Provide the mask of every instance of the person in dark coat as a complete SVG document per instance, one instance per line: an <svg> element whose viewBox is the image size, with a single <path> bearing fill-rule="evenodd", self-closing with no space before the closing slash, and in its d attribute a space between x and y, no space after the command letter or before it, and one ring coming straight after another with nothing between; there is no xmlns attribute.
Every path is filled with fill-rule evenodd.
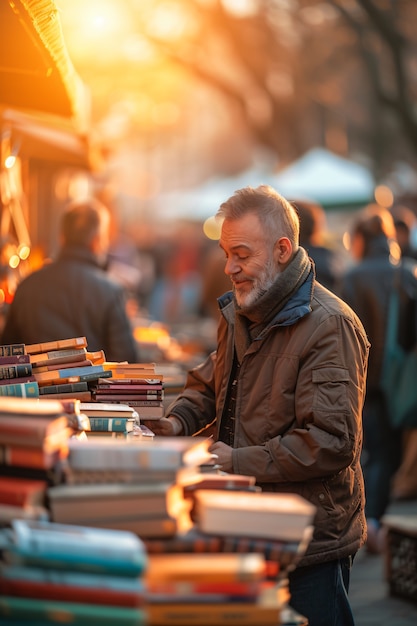
<svg viewBox="0 0 417 626"><path fill-rule="evenodd" d="M401 262L401 250L396 238L395 227L391 212L377 205L369 205L359 212L352 225L350 251L355 264L346 273L341 284L341 296L353 309L362 321L371 344L369 357L366 395L363 414L364 443L363 452L363 463L366 498L365 512L367 520L368 534L367 547L370 552L381 552L383 548L383 533L381 529L381 519L387 509L390 499L392 478L401 461L402 451L401 441L402 433L400 429L394 429L390 423L385 392L381 380L381 372L384 355L389 299L396 272L400 271L400 297L399 342L407 351L416 344L417 296L417 264L413 259L403 257Z"/></svg>
<svg viewBox="0 0 417 626"><path fill-rule="evenodd" d="M123 287L111 279L104 269L109 245L110 215L106 207L94 199L85 202L70 205L63 215L61 223L61 249L56 259L26 277L18 286L8 311L1 339L2 344L20 343L31 344L83 336L87 337L88 351L104 350L106 360L136 362L140 357L126 310L125 293Z"/></svg>

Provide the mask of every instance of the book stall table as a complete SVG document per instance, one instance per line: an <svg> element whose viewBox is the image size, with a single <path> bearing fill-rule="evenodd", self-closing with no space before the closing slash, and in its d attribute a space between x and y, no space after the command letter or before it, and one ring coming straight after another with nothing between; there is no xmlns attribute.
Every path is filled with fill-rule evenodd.
<svg viewBox="0 0 417 626"><path fill-rule="evenodd" d="M417 603L417 516L386 515L383 519L383 525L386 531L385 568L385 576L388 583L390 595L412 601Z"/></svg>

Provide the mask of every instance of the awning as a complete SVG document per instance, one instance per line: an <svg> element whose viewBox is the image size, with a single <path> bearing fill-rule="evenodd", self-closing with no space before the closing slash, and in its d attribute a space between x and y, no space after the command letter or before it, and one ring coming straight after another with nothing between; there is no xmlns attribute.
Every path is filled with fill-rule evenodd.
<svg viewBox="0 0 417 626"><path fill-rule="evenodd" d="M64 42L57 6L53 0L9 0L0 2L0 105L29 112L39 112L72 119L77 130L81 132L86 130L89 113L88 101L83 83L73 67Z"/></svg>

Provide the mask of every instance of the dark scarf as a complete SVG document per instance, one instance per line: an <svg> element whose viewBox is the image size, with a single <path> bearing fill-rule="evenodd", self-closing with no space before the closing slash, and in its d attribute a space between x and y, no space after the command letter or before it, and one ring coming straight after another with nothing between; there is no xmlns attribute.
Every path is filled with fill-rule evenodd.
<svg viewBox="0 0 417 626"><path fill-rule="evenodd" d="M291 262L283 272L279 274L271 287L253 304L243 309L239 308L236 303L235 326L235 346L239 364L252 340L258 336L274 317L287 303L293 295L307 279L312 269L312 265L304 248L300 247Z"/></svg>

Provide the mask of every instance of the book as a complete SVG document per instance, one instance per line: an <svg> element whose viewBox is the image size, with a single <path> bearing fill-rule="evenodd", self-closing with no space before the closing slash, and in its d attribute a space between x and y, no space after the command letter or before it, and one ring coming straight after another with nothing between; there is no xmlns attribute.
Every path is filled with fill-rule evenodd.
<svg viewBox="0 0 417 626"><path fill-rule="evenodd" d="M306 527L312 526L316 510L315 506L297 494L241 491L228 491L201 489L194 492L195 506L195 523L199 529L210 534L241 535L248 537L256 536L265 538L292 541L302 541Z"/></svg>
<svg viewBox="0 0 417 626"><path fill-rule="evenodd" d="M0 503L0 526L5 525L10 526L12 520L17 519L49 520L49 511L45 506L39 505L27 505L23 506L4 504ZM1 569L0 571L0 581L1 579Z"/></svg>
<svg viewBox="0 0 417 626"><path fill-rule="evenodd" d="M26 344L24 347L26 353L31 355L39 353L43 353L52 351L68 349L75 348L87 348L87 341L86 337L75 337L73 338L50 341L41 343L31 344Z"/></svg>
<svg viewBox="0 0 417 626"><path fill-rule="evenodd" d="M5 357L3 356L8 356L21 355L26 353L25 344L23 343L17 343L15 344L4 344L0 345L0 356Z"/></svg>
<svg viewBox="0 0 417 626"><path fill-rule="evenodd" d="M165 411L163 406L159 407L153 406L147 406L138 404L134 404L129 403L129 406L135 407L141 419L150 421L153 420L158 420L165 415Z"/></svg>
<svg viewBox="0 0 417 626"><path fill-rule="evenodd" d="M217 582L254 581L265 580L266 566L264 555L257 553L245 553L241 554L235 553L183 553L181 554L156 554L148 555L148 564L144 575L146 584L155 582L190 581Z"/></svg>
<svg viewBox="0 0 417 626"><path fill-rule="evenodd" d="M2 620L8 620L8 623L36 626L61 623L73 626L85 626L89 624L100 624L100 626L143 626L148 623L145 612L138 608L126 608L118 606L103 605L58 601L44 599L28 598L9 596L0 596L0 616ZM6 626L6 621L1 621L2 625Z"/></svg>
<svg viewBox="0 0 417 626"><path fill-rule="evenodd" d="M114 405L112 404L92 402L80 402L80 410L84 413L89 416L101 416L103 417L108 416L112 417L113 416L137 417L137 414L135 410L127 405L123 404Z"/></svg>
<svg viewBox="0 0 417 626"><path fill-rule="evenodd" d="M275 603L243 602L180 603L149 603L147 610L149 622L152 626L211 626L215 624L221 625L225 624L235 626L278 626L280 622L280 616L281 604L277 600Z"/></svg>
<svg viewBox="0 0 417 626"><path fill-rule="evenodd" d="M39 384L35 381L28 381L26 382L16 382L4 385L0 385L0 396L25 397L31 398L35 398L39 397Z"/></svg>
<svg viewBox="0 0 417 626"><path fill-rule="evenodd" d="M0 419L4 416L13 417L18 417L22 416L29 417L57 417L62 415L63 406L61 402L36 398L26 398L4 397L0 397Z"/></svg>
<svg viewBox="0 0 417 626"><path fill-rule="evenodd" d="M62 393L57 392L50 394L42 394L42 398L49 398L54 399L52 398L61 399L77 399L81 401L91 401L92 397L92 392L88 391L68 392L60 392Z"/></svg>
<svg viewBox="0 0 417 626"><path fill-rule="evenodd" d="M123 395L133 394L137 392L159 392L163 391L163 383L145 383L143 384L137 384L127 385L124 387L120 385L109 386L108 388L100 387L96 387L94 390L97 395L107 395L116 394Z"/></svg>
<svg viewBox="0 0 417 626"><path fill-rule="evenodd" d="M162 516L155 516L151 518L139 518L135 517L108 521L104 520L95 521L93 525L95 528L110 529L115 529L132 532L143 540L146 538L168 538L184 532L190 528L190 517L186 515L178 517L172 517L167 514Z"/></svg>
<svg viewBox="0 0 417 626"><path fill-rule="evenodd" d="M34 598L85 603L132 607L140 607L144 605L145 599L145 593L143 581L138 577L115 576L78 572L49 569L45 568L3 564L0 568L0 595Z"/></svg>
<svg viewBox="0 0 417 626"><path fill-rule="evenodd" d="M33 354L28 355L33 367L41 366L53 363L68 362L75 362L85 360L87 357L87 348L72 348L74 349L56 350Z"/></svg>
<svg viewBox="0 0 417 626"><path fill-rule="evenodd" d="M68 461L64 466L65 479L68 484L85 484L116 483L121 482L126 483L149 484L154 484L160 482L173 483L187 475L195 472L195 468L192 467L163 469L161 470L141 468L140 466L136 466L132 469L107 468L104 463L101 468L92 468L84 469L72 467ZM148 442L143 442L143 445L153 445L154 441Z"/></svg>
<svg viewBox="0 0 417 626"><path fill-rule="evenodd" d="M130 532L111 529L100 529L87 526L64 524L38 520L19 520L12 521L9 539L5 549L10 563L30 565L77 571L137 577L142 574L147 566L147 554L143 543L139 537Z"/></svg>
<svg viewBox="0 0 417 626"><path fill-rule="evenodd" d="M31 363L30 362L30 356L26 354L20 354L16 355L10 355L0 356L0 366L6 365L25 364Z"/></svg>
<svg viewBox="0 0 417 626"><path fill-rule="evenodd" d="M91 361L92 364L99 364L105 362L105 355L103 350L95 351L88 351L87 348L72 348L74 349L58 350L29 355L30 361L34 367L47 366L45 365L72 363L78 363L87 360Z"/></svg>
<svg viewBox="0 0 417 626"><path fill-rule="evenodd" d="M38 505L44 506L47 487L46 481L0 476L0 503L5 504L9 504L17 506Z"/></svg>
<svg viewBox="0 0 417 626"><path fill-rule="evenodd" d="M52 450L46 449L42 446L36 447L23 446L19 445L3 444L0 443L0 471L4 473L4 466L10 466L30 469L32 474L32 469L47 470L53 469L67 454L67 449L63 447L58 447Z"/></svg>
<svg viewBox="0 0 417 626"><path fill-rule="evenodd" d="M3 386L11 384L20 384L28 382L36 382L36 380L32 373L30 376L22 376L11 379L0 379L0 386Z"/></svg>
<svg viewBox="0 0 417 626"><path fill-rule="evenodd" d="M89 416L90 427L91 431L103 432L119 432L126 433L133 430L134 426L137 422L136 418L132 417L111 417Z"/></svg>
<svg viewBox="0 0 417 626"><path fill-rule="evenodd" d="M122 519L152 519L156 517L175 516L179 508L184 507L189 511L189 505L185 500L180 486L170 483L163 483L145 484L104 483L100 484L68 485L57 485L48 489L48 496L52 520L61 523L72 523L93 525L102 520L110 522Z"/></svg>
<svg viewBox="0 0 417 626"><path fill-rule="evenodd" d="M204 602L207 597L212 597L212 601L231 601L238 598L242 601L254 601L259 595L264 586L267 582L262 580L250 581L231 581L227 582L209 581L195 581L190 579L186 581L171 581L147 580L146 585L150 602L166 602L167 600L173 602L183 602L186 597L188 602Z"/></svg>
<svg viewBox="0 0 417 626"><path fill-rule="evenodd" d="M68 367L56 370L40 372L40 373L32 372L38 382L46 382L51 381L57 384L60 379L65 379L77 377L81 380L89 380L83 377L90 376L90 380L103 375L104 371L102 365L84 365L86 366L74 367Z"/></svg>
<svg viewBox="0 0 417 626"><path fill-rule="evenodd" d="M68 418L61 411L61 415L53 418L40 416L33 417L23 416L0 416L0 444L34 447L42 447L46 450L53 450L61 446L64 441L73 433L68 430Z"/></svg>
<svg viewBox="0 0 417 626"><path fill-rule="evenodd" d="M42 365L32 365L32 371L35 376L40 373L45 372L66 369L84 367L93 365L92 361L88 359L81 359L83 360L71 361L65 361L57 363L52 361L49 363Z"/></svg>
<svg viewBox="0 0 417 626"><path fill-rule="evenodd" d="M29 363L22 364L16 364L0 365L0 380L8 380L17 378L22 377L26 377L32 375L32 365Z"/></svg>
<svg viewBox="0 0 417 626"><path fill-rule="evenodd" d="M39 389L39 395L41 396L46 394L48 395L66 393L74 393L82 391L87 391L89 390L87 381L80 381L81 382L45 385Z"/></svg>
<svg viewBox="0 0 417 626"><path fill-rule="evenodd" d="M68 463L75 469L100 469L131 470L135 469L152 470L174 470L186 466L195 466L213 460L209 448L212 440L200 437L162 437L153 439L152 445L138 441L106 439L83 441L70 439Z"/></svg>

